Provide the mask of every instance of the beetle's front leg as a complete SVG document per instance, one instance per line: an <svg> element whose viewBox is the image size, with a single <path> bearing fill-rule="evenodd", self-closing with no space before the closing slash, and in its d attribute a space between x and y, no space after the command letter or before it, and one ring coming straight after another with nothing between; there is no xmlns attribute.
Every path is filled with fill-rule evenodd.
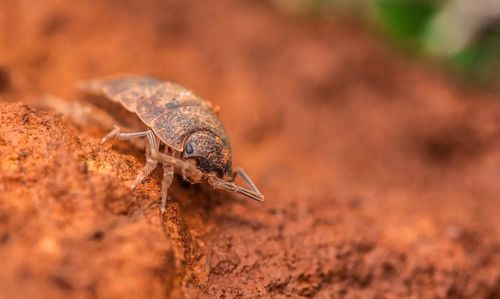
<svg viewBox="0 0 500 299"><path fill-rule="evenodd" d="M173 165L166 163L162 163L163 169L163 175L161 191L161 200L162 198L161 207L161 214L164 214L166 210L166 206L168 197L168 189L170 186L173 180L174 173L174 169ZM167 145L165 148L165 153L167 153L168 149Z"/></svg>

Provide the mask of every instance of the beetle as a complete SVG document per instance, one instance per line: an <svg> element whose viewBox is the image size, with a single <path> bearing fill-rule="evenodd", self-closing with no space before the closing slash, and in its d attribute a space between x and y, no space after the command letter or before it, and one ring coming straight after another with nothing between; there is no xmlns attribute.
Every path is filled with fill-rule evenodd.
<svg viewBox="0 0 500 299"><path fill-rule="evenodd" d="M146 154L146 163L137 175L131 186L132 190L157 167L159 161L163 167L163 177L161 185L161 212L165 211L167 200L168 189L172 182L175 170L180 171L184 179L192 183L201 183L206 182L214 188L241 194L247 197L260 202L265 198L243 169L239 167L233 173L232 164L232 150L227 133L218 116L218 111L210 103L178 84L149 77L129 76L84 82L80 86L81 90L89 95L103 97L120 105L128 111L136 114L147 128L143 131L133 132L122 132L121 128L115 125L114 129L102 138L102 143L114 138L128 140L141 137L147 139ZM248 188L241 187L234 182L238 174L248 184ZM161 143L165 144L163 152L159 152Z"/></svg>

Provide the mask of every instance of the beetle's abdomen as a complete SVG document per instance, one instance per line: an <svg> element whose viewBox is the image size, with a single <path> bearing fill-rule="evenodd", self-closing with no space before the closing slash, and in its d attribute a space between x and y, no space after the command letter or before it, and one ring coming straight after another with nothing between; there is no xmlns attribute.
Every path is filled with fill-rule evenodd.
<svg viewBox="0 0 500 299"><path fill-rule="evenodd" d="M140 119L155 132L158 137L169 146L181 152L184 139L192 133L199 131L209 131L220 137L229 145L224 127L217 116L212 110L210 103L195 95L190 91L179 85L169 82L164 82L153 78L141 77L127 77L100 81L94 81L83 85L83 89L90 93L104 96L123 105L126 109L137 114Z"/></svg>

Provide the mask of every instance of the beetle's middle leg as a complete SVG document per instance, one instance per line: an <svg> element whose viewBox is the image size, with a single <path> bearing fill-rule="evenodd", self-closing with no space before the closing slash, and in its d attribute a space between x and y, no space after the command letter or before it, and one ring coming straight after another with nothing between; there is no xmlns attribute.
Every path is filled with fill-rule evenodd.
<svg viewBox="0 0 500 299"><path fill-rule="evenodd" d="M145 166L141 169L130 187L133 189L146 177L157 167L158 162L154 159L151 158L151 151L159 151L159 144L154 133L150 130L138 132L130 132L122 133L120 127L114 125L114 129L105 136L103 137L101 142L103 143L113 138L116 138L122 140L127 140L135 138L146 137L148 141L146 149L146 162Z"/></svg>
<svg viewBox="0 0 500 299"><path fill-rule="evenodd" d="M115 125L113 130L107 134L102 138L101 143L104 143L109 140L115 138L122 140L127 140L135 138L146 137L147 137L150 131L150 130L138 132L127 132L123 133L121 132L121 128Z"/></svg>
<svg viewBox="0 0 500 299"><path fill-rule="evenodd" d="M156 137L152 131L148 130L145 135L148 140L146 151L146 164L139 172L132 184L131 187L133 189L146 177L157 167L158 161L151 158L151 151L159 152L159 144L156 139ZM122 134L134 134L136 133L119 133ZM140 137L141 136L127 137L130 138ZM138 132L137 134L144 132Z"/></svg>

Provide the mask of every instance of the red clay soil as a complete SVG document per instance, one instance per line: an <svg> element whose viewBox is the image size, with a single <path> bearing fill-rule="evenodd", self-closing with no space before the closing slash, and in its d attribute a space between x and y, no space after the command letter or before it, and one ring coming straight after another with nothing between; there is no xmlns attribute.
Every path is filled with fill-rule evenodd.
<svg viewBox="0 0 500 299"><path fill-rule="evenodd" d="M379 38L353 21L341 19L322 21L283 16L261 1L67 1L63 0L19 1L0 1L0 149L0 298L297 298L500 298L500 96L464 86L434 67L406 59ZM144 162L143 152L122 141L99 145L99 138L109 129L97 123L82 125L73 118L37 109L40 95L49 93L70 101L77 99L75 87L80 80L121 73L150 75L179 82L218 105L232 141L236 165L244 166L266 197L264 205L202 185L191 185L175 180L166 216L161 218L158 210L160 169L133 192L128 186Z"/></svg>

